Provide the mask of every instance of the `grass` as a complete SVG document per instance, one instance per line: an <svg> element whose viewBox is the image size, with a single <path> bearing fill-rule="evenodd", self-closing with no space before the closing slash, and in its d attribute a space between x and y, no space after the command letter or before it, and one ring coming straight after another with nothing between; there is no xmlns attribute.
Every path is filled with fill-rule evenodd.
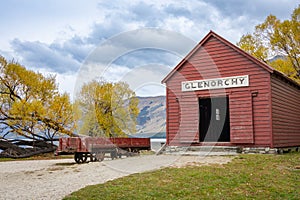
<svg viewBox="0 0 300 200"><path fill-rule="evenodd" d="M71 194L63 199L65 200L88 199L121 199L125 200L138 199L300 199L300 169L298 169L300 165L300 153L290 153L282 155L240 155L233 159L233 161L225 165L217 165L180 168L167 168L151 172L136 174L110 181L103 184L89 186Z"/></svg>

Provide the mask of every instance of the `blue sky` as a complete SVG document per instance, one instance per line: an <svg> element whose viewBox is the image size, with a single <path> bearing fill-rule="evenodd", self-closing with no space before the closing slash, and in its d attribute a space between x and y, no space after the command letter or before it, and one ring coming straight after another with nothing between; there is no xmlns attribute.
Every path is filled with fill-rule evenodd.
<svg viewBox="0 0 300 200"><path fill-rule="evenodd" d="M13 58L29 68L47 74L56 74L60 90L65 91L73 95L79 78L86 77L93 78L103 76L109 80L116 81L121 80L130 81L143 77L147 77L144 82L140 80L136 81L134 88L139 96L164 94L164 89L159 82L180 60L185 54L211 30L219 34L233 43L237 42L242 35L253 31L255 25L262 22L270 13L282 20L288 19L293 10L297 5L298 1L294 0L219 0L163 1L159 0L145 1L107 1L91 0L87 1L81 0L74 1L68 0L8 0L1 0L0 25L0 54L9 59ZM145 28L154 28L154 34L152 29L142 33L133 31ZM110 54L115 56L109 60L102 63L103 59L110 58ZM102 60L96 62L89 62L99 58L99 54ZM167 30L159 35L159 30Z"/></svg>

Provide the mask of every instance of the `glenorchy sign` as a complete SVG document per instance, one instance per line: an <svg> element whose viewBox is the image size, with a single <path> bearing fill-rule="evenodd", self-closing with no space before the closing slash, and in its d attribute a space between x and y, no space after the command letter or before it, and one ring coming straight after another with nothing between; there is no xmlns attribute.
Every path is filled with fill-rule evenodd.
<svg viewBox="0 0 300 200"><path fill-rule="evenodd" d="M182 82L182 91L189 91L204 90L217 89L228 88L241 87L245 87L249 86L249 77L248 75L244 75L242 76L237 76L220 78L212 79L200 80L188 81Z"/></svg>

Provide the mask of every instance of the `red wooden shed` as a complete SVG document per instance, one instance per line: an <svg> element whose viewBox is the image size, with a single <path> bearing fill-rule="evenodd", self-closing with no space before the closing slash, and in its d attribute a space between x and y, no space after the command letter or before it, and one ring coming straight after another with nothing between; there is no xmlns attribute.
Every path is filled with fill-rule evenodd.
<svg viewBox="0 0 300 200"><path fill-rule="evenodd" d="M166 95L167 107L166 115L167 146L200 146L207 145L275 148L300 146L300 85L266 64L258 60L215 33L211 30L204 38L162 81L166 86Z"/></svg>

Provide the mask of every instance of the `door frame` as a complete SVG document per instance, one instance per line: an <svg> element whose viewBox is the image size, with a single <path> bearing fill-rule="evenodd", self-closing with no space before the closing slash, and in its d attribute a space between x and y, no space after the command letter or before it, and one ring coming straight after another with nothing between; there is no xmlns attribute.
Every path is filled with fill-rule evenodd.
<svg viewBox="0 0 300 200"><path fill-rule="evenodd" d="M199 142L230 142L230 120L229 95L225 95L223 96L214 96L202 97L198 97L199 120ZM203 113L203 109L208 106L209 112L208 114ZM226 106L222 108L222 104L226 101ZM205 121L200 119L204 117L205 116L202 115L206 115ZM201 101L205 102L206 100L206 105L205 103L201 103ZM201 132L206 132L202 135ZM225 115L221 114L225 112ZM211 119L207 119L208 116ZM211 134L208 136L207 138L207 134ZM205 124L202 123L204 122Z"/></svg>

